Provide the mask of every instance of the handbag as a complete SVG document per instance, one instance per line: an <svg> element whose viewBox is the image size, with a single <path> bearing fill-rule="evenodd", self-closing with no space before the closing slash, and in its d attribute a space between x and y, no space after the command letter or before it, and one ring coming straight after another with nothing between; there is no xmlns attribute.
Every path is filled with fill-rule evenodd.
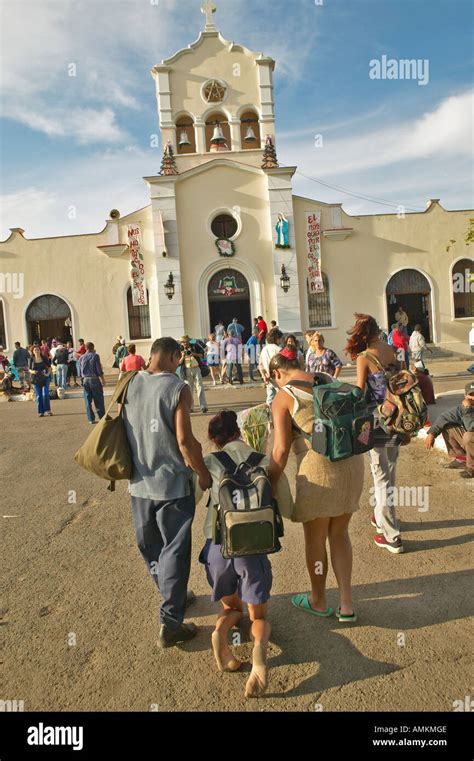
<svg viewBox="0 0 474 761"><path fill-rule="evenodd" d="M75 461L86 470L110 482L107 488L111 492L115 491L115 481L130 479L132 472L132 455L122 416L123 408L122 406L118 415L113 419L109 414L112 407L117 401L121 406L125 403L129 383L138 373L135 371L124 374L117 384L113 394L112 401L105 414L91 432L86 440L74 456Z"/></svg>

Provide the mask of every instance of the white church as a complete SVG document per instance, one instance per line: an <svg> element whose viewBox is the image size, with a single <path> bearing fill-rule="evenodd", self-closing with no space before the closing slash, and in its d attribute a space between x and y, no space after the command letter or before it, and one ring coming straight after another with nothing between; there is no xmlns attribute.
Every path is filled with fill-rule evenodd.
<svg viewBox="0 0 474 761"><path fill-rule="evenodd" d="M25 344L40 336L93 340L106 365L111 359L111 348L118 333L137 344L137 351L146 356L152 341L162 335L206 337L220 318L227 324L235 315L249 332L253 316L277 321L283 331L300 333L311 327L323 330L327 344L341 353L356 310L372 314L384 328L393 322L398 304L408 313L411 326L420 322L427 340L451 351L469 352L467 337L474 314L474 284L464 289L453 289L453 280L473 270L472 256L465 241L473 211L444 209L438 199L431 199L422 213L349 216L340 206L293 194L293 178L297 167L279 165L273 84L276 64L272 58L225 39L216 27L215 5L207 0L202 7L206 25L196 41L151 68L158 106L158 119L164 153L161 172L145 177L151 202L140 210L112 209L103 230L82 235L33 239L22 228L13 228L7 240L1 242L0 343L11 353L16 339ZM21 297L12 286L15 273L25 273Z"/></svg>

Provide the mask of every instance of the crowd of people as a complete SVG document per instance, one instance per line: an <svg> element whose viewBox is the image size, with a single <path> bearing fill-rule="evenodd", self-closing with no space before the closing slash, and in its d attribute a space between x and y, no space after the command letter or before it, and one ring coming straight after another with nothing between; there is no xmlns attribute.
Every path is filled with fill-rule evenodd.
<svg viewBox="0 0 474 761"><path fill-rule="evenodd" d="M162 597L158 646L165 648L194 638L198 628L184 621L185 612L195 596L188 591L191 557L191 531L197 502L208 492L203 546L199 558L210 586L212 600L222 603L211 644L218 669L227 672L237 671L242 665L229 648L228 633L239 624L247 604L253 641L252 668L245 691L246 697L261 697L267 688L267 648L271 632L267 609L272 587L272 568L267 553L226 558L215 532L216 511L219 507L221 479L227 473L224 456L236 469L249 467L257 452L243 439L235 411L224 409L209 420L208 437L214 451L204 458L201 444L193 434L191 416L196 392L201 412L209 412L202 375L210 375L213 383L243 383L243 363L248 364L249 379L254 381L257 371L266 388L266 402L271 410L273 441L271 452L258 456L259 465L275 499L286 501L285 516L302 525L310 591L293 594L292 606L318 619L335 615L341 624L358 621L352 596L352 549L349 531L352 516L359 508L363 488L365 455L358 454L334 461L313 447L314 411L313 386L337 383L344 363L319 331L306 331L304 349L294 334L284 335L274 321L269 328L261 316L255 319L250 338L243 344L244 327L236 317L226 328L220 321L205 343L183 335L179 341L169 336L154 341L148 362L136 352L136 346L119 336L113 348L114 364L121 374L131 373L122 412L133 464L129 487L137 544ZM411 368L417 379L431 383L422 359L427 348L419 325L408 338L402 314L388 337L370 315L358 314L349 331L345 354L356 366L356 383L375 422L373 445L367 452L375 499L370 522L375 530L374 545L395 555L405 551L395 502L388 497L395 487L400 447L410 445L411 437L385 428L379 412L388 392L388 374ZM0 346L0 368L4 376L13 367L24 389L33 384L40 417L51 415L49 390L52 372L58 388L82 384L88 422L92 425L105 415L103 366L93 344L80 339L78 347L55 339L35 342L26 349L17 342L11 364ZM461 404L445 413L427 430L426 447L430 450L441 433L453 460L444 467L459 470L462 478L474 478L474 382L469 383ZM339 588L339 603L335 611L325 598L329 556ZM296 457L295 499L282 486L291 449Z"/></svg>
<svg viewBox="0 0 474 761"><path fill-rule="evenodd" d="M196 377L203 358L194 350L187 335L180 340L164 337L154 342L147 369L130 380L123 414L133 462L133 473L129 486L137 543L161 596L159 646L164 648L191 640L197 633L196 625L184 622L185 612L195 596L188 591L191 557L191 529L197 502L208 492L203 545L199 558L211 589L211 599L221 604L211 644L219 671L236 672L242 665L229 646L228 633L239 624L246 604L251 624L252 669L244 690L247 697L260 697L267 689L267 648L271 632L267 609L272 587L272 567L267 553L228 558L223 552L215 531L216 511L219 507L222 482L229 474L225 463L230 461L236 472L249 466L257 452L244 440L234 411L225 409L210 419L207 432L213 451L205 457L192 429L193 389L198 391L201 409L207 409ZM251 345L260 349L251 364L259 367L267 389L267 401L271 406L273 426L273 449L259 460L274 496L279 498L291 449L296 457L295 499L285 516L302 525L310 592L295 593L290 600L295 608L318 619L335 615L340 623L353 623L358 620L352 596L352 549L349 531L352 516L359 508L363 488L365 455L356 455L335 462L314 449L310 441L314 423L313 384L332 384L338 377L343 363L318 332L306 333L307 348L304 353L293 335L284 337L276 324L262 336L262 325L256 324ZM374 485L375 502L370 524L375 528L374 545L397 556L405 550L395 503L386 497L395 486L400 447L411 444L409 435L388 433L378 417L379 406L387 392L387 373L407 367L405 349L388 344L374 317L357 313L354 325L348 330L347 355L356 364L357 384L375 418L374 445L367 454ZM460 469L464 477L474 477L474 382L466 387L464 399L455 412L446 413L428 433L426 446L430 449L437 434L444 434L453 460L447 467ZM242 334L240 322L234 321L227 329L220 323L206 345L213 358L208 367L219 367L222 345L229 383L233 378L234 351ZM329 555L339 589L339 604L335 610L328 605L325 593ZM156 421L153 434L150 429L149 419Z"/></svg>

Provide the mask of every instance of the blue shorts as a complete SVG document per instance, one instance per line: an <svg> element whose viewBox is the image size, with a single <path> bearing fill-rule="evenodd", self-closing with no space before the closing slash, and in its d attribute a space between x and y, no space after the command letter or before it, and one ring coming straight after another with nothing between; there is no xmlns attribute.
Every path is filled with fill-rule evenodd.
<svg viewBox="0 0 474 761"><path fill-rule="evenodd" d="M206 543L199 556L199 561L205 565L207 578L212 590L211 601L218 601L223 597L231 596L237 594L242 601L248 604L255 605L265 604L269 599L272 585L272 571L270 562L267 555L257 555L246 557L230 559L223 558L220 546L213 543L211 539L207 539Z"/></svg>

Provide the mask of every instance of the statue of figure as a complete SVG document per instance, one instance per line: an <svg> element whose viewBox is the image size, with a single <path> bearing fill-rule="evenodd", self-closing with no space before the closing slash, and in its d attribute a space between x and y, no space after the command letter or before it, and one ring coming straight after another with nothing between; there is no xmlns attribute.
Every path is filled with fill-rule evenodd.
<svg viewBox="0 0 474 761"><path fill-rule="evenodd" d="M277 248L289 248L289 222L282 213L278 213L278 220L276 225L277 239Z"/></svg>

